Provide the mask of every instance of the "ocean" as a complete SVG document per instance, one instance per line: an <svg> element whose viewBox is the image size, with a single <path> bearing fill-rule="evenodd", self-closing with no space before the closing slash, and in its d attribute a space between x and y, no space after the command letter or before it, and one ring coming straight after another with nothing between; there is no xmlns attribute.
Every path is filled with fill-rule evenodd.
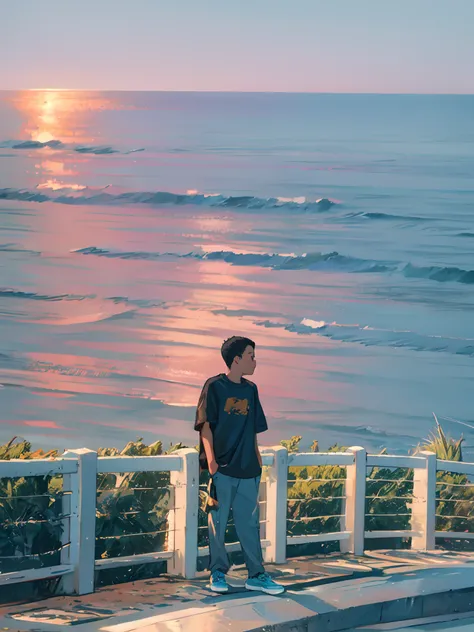
<svg viewBox="0 0 474 632"><path fill-rule="evenodd" d="M254 376L270 427L260 444L273 445L293 435L302 435L302 449L317 439L321 449L337 444L400 453L413 450L434 428L433 411L451 436L465 435L465 458L474 458L474 96L99 92L49 91L0 92L0 444L16 436L30 440L35 448L122 447L130 440L197 443L193 425L195 407L205 378L226 370L219 353L223 340L232 335L245 335L256 341L257 370Z"/></svg>

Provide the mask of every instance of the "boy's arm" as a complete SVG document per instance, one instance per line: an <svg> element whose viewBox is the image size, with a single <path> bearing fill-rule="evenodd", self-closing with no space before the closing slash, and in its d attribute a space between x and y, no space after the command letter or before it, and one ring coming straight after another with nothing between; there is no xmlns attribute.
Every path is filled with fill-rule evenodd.
<svg viewBox="0 0 474 632"><path fill-rule="evenodd" d="M255 435L255 447L257 456L260 466L261 468L262 466L262 459L258 444L257 435Z"/></svg>
<svg viewBox="0 0 474 632"><path fill-rule="evenodd" d="M267 431L268 427L265 415L259 398L257 386L255 385L256 411L255 432L256 430L255 439L255 448L258 460L261 468L262 466L262 459L260 451L258 445L257 435L261 432Z"/></svg>
<svg viewBox="0 0 474 632"><path fill-rule="evenodd" d="M215 474L218 468L214 452L212 431L210 426L210 422L216 422L218 418L218 411L216 398L212 386L212 380L208 380L204 386L201 393L196 412L195 426L194 427L200 434L206 457L208 468L211 475Z"/></svg>
<svg viewBox="0 0 474 632"><path fill-rule="evenodd" d="M267 430L268 430L268 426L267 422L260 400L257 388L255 384L256 409L256 419L255 426L256 434L258 434Z"/></svg>
<svg viewBox="0 0 474 632"><path fill-rule="evenodd" d="M209 422L205 422L202 427L201 432L201 436L208 464L209 472L211 475L215 474L218 468L214 453L213 444L213 437Z"/></svg>

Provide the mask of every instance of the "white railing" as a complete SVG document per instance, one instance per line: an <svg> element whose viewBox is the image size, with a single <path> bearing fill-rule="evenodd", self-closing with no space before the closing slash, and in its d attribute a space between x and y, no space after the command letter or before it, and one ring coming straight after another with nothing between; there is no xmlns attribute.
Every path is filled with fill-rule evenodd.
<svg viewBox="0 0 474 632"><path fill-rule="evenodd" d="M61 564L54 566L0 574L0 585L58 577L67 578L65 588L68 592L76 592L80 594L94 587L76 583L70 583L70 578L78 575L78 571L80 551L80 541L78 535L80 531L81 514L79 504L79 491L81 487L83 473L80 456L69 458L66 453L62 458L53 460L20 460L0 461L0 478L42 477L52 475L63 477L63 509L61 519L63 523L63 547L61 551Z"/></svg>
<svg viewBox="0 0 474 632"><path fill-rule="evenodd" d="M94 591L94 574L99 570L166 560L169 574L190 578L196 574L197 559L208 554L207 547L198 547L199 481L198 453L193 449L183 449L166 456L132 457L128 456L98 457L97 452L85 449L67 451L61 458L46 460L20 460L0 461L0 478L63 476L61 521L63 526L59 565L0 574L0 585L51 578L61 578L60 591L66 594L86 594ZM353 447L342 453L289 453L282 445L261 450L265 472L261 488L261 505L263 518L261 522L262 544L265 562L283 563L286 559L287 546L338 541L341 551L362 555L366 540L382 538L411 538L411 548L417 550L434 550L436 537L474 539L474 533L435 531L437 483L437 470L474 476L474 464L437 460L434 453L422 452L414 456L368 455L363 447ZM122 557L95 560L97 477L100 473L169 472L171 496L168 518L167 550ZM329 533L287 535L288 487L288 468L335 466L345 468L344 491L340 498L342 502L341 514L329 517L339 519L340 529ZM366 514L367 488L367 471L375 468L404 468L413 473L413 489L407 503L410 528L402 530L366 530ZM228 551L240 550L239 543L228 543ZM342 479L318 479L324 482Z"/></svg>
<svg viewBox="0 0 474 632"><path fill-rule="evenodd" d="M399 537L404 538L411 538L411 548L417 550L429 550L435 548L435 528L436 476L436 455L431 452L422 452L415 456L367 455L366 460L366 467L392 468L413 470L413 486L411 502L406 504L411 507L411 514L410 518L411 528L404 530L394 530L364 531L364 538L371 539ZM370 497L365 494L366 499ZM364 494L366 488L364 484Z"/></svg>
<svg viewBox="0 0 474 632"><path fill-rule="evenodd" d="M470 476L474 476L474 463L454 462L451 461L437 460L437 470L440 471L458 474L462 474ZM442 531L436 531L434 536L451 539L474 540L474 532ZM450 486L451 488L458 487L458 485L444 482L440 482L435 480L433 485L433 481L429 490L431 494L436 494L436 486ZM473 504L473 500L461 500L460 503L469 503ZM468 487L474 487L474 484L469 484ZM470 513L474 516L473 512Z"/></svg>

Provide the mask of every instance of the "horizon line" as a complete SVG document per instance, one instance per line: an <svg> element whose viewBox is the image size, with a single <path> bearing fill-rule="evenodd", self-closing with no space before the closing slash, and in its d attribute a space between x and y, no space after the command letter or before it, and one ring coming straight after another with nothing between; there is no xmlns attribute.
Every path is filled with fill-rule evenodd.
<svg viewBox="0 0 474 632"><path fill-rule="evenodd" d="M95 88L1 88L0 92L20 92L24 91L53 92L134 92L142 93L199 94L251 94L288 95L334 95L363 96L474 96L474 92L382 92L360 92L340 91L336 92L320 91L294 91L266 90L262 91L256 90L200 90L176 89L172 90L164 89L141 89L119 88L107 88L103 89Z"/></svg>

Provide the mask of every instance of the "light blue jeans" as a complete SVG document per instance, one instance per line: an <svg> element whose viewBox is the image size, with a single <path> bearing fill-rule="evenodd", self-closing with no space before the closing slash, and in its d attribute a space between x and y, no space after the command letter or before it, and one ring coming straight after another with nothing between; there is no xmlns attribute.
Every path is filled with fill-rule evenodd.
<svg viewBox="0 0 474 632"><path fill-rule="evenodd" d="M230 477L218 472L212 477L216 488L218 508L209 512L208 518L210 553L209 566L211 573L215 571L228 572L230 565L227 553L225 549L225 536L230 510L232 508L238 539L241 545L243 554L249 577L253 577L264 571L262 550L260 539L259 509L258 498L259 493L260 477L246 479Z"/></svg>

